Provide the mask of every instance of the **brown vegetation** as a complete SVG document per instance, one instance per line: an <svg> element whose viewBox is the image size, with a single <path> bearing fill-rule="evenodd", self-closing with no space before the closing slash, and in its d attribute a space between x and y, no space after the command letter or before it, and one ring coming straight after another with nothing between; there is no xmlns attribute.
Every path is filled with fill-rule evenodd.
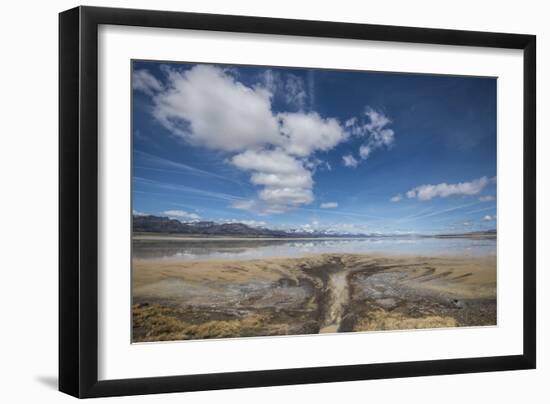
<svg viewBox="0 0 550 404"><path fill-rule="evenodd" d="M340 332L492 325L496 325L496 257L391 257L345 254L322 255L291 259L280 258L245 261L174 262L158 260L133 260L133 338L134 342L282 335L311 334L321 332Z"/></svg>

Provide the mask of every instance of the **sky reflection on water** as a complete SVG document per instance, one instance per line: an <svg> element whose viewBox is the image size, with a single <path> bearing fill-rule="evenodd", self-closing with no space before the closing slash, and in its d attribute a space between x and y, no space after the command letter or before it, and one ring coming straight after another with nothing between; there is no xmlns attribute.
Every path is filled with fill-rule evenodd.
<svg viewBox="0 0 550 404"><path fill-rule="evenodd" d="M326 253L378 254L399 255L419 255L434 256L443 255L476 256L496 255L496 239L440 238L384 238L313 240L222 240L209 239L189 240L133 240L133 257L141 259L160 259L190 261L217 259L248 260L269 257L300 257L308 255Z"/></svg>

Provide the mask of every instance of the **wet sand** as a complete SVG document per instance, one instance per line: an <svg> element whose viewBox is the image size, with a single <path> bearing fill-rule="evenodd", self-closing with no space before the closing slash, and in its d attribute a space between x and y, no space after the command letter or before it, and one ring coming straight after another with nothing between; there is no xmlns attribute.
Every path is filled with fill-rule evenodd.
<svg viewBox="0 0 550 404"><path fill-rule="evenodd" d="M243 261L236 260L178 261L134 258L133 263L133 342L326 333L448 327L496 325L496 257L419 257L342 254L320 254L299 258L278 258Z"/></svg>

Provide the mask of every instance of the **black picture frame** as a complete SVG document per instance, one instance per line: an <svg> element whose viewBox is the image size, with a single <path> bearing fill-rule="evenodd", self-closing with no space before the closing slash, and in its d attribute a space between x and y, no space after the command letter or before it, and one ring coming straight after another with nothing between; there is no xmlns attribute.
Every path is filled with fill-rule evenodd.
<svg viewBox="0 0 550 404"><path fill-rule="evenodd" d="M86 7L78 7L59 14L59 279L59 390L79 398L283 385L495 371L535 368L536 364L536 84L536 36L527 35L360 24L158 11ZM98 28L99 24L168 28L350 39L516 49L523 50L524 70L523 84L524 192L523 333L523 354L519 355L306 368L113 380L98 381L98 189Z"/></svg>

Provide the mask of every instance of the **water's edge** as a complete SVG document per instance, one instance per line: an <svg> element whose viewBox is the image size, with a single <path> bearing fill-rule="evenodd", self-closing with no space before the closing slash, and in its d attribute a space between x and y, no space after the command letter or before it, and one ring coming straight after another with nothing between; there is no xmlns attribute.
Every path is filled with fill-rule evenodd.
<svg viewBox="0 0 550 404"><path fill-rule="evenodd" d="M446 255L477 256L496 255L496 239L474 238L447 238L374 237L370 238L304 239L199 239L147 239L137 238L133 240L132 247L133 258L142 259L163 259L187 261L200 261L214 259L246 260L273 257L299 257L313 254L340 253L363 254L406 255L420 255L433 256Z"/></svg>

